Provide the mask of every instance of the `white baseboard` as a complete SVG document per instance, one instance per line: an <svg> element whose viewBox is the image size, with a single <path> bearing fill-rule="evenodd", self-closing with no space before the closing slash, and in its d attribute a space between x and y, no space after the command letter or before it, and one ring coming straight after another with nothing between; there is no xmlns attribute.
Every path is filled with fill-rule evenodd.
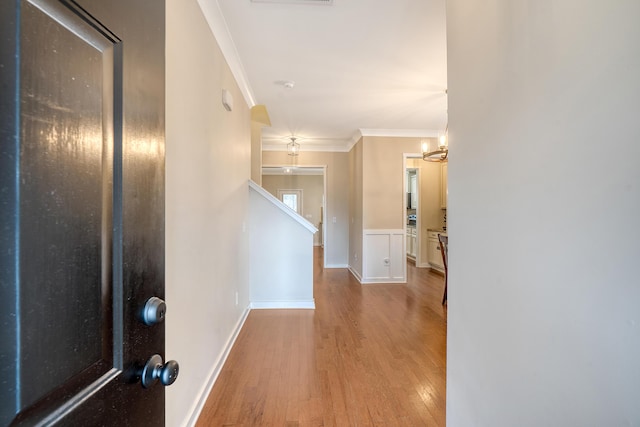
<svg viewBox="0 0 640 427"><path fill-rule="evenodd" d="M362 284L362 278L358 272L350 266L348 268L350 272L358 281L358 282Z"/></svg>
<svg viewBox="0 0 640 427"><path fill-rule="evenodd" d="M407 284L406 280L391 280L387 278L377 279L373 279L369 279L359 282L364 285L371 284Z"/></svg>
<svg viewBox="0 0 640 427"><path fill-rule="evenodd" d="M345 268L349 268L350 267L346 264L328 264L324 266L324 268L331 269Z"/></svg>
<svg viewBox="0 0 640 427"><path fill-rule="evenodd" d="M313 299L309 301L266 301L254 302L250 303L251 309L315 309L315 303Z"/></svg>
<svg viewBox="0 0 640 427"><path fill-rule="evenodd" d="M206 381L189 413L191 414L187 419L188 421L182 426L187 427L194 427L206 402L218 376L221 371L232 348L244 324L251 309L249 305L244 311L243 314L237 323L220 356L209 372L207 381Z"/></svg>
<svg viewBox="0 0 640 427"><path fill-rule="evenodd" d="M392 280L388 278L375 279L371 279L363 280L356 270L349 266L350 273L358 280L360 284L364 285L369 284L378 284L382 283L387 284L407 284L406 280Z"/></svg>

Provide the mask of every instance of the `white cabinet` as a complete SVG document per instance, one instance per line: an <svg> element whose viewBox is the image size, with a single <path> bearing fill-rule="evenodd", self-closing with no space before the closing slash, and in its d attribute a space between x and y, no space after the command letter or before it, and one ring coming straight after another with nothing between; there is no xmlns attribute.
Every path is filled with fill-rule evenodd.
<svg viewBox="0 0 640 427"><path fill-rule="evenodd" d="M417 250L416 228L412 227L408 227L406 233L406 248L407 256L415 259Z"/></svg>
<svg viewBox="0 0 640 427"><path fill-rule="evenodd" d="M417 177L415 173L414 171L414 173L410 175L410 187L411 203L410 205L412 209L416 209L417 207L418 194L417 193Z"/></svg>
<svg viewBox="0 0 640 427"><path fill-rule="evenodd" d="M407 192L410 197L407 201L407 209L417 209L418 195L417 174L416 170L412 169L407 169L406 173L407 182L406 180L407 188Z"/></svg>
<svg viewBox="0 0 640 427"><path fill-rule="evenodd" d="M441 165L441 181L440 198L441 208L447 208L448 188L447 176L448 172L448 163L444 161Z"/></svg>
<svg viewBox="0 0 640 427"><path fill-rule="evenodd" d="M439 270L444 271L444 267L438 236L439 233L436 231L428 231L428 237L427 241L428 247L428 261L431 267ZM440 233L443 234L447 233Z"/></svg>
<svg viewBox="0 0 640 427"><path fill-rule="evenodd" d="M428 261L431 266L440 270L444 269L440 250L439 241L430 239L428 241Z"/></svg>

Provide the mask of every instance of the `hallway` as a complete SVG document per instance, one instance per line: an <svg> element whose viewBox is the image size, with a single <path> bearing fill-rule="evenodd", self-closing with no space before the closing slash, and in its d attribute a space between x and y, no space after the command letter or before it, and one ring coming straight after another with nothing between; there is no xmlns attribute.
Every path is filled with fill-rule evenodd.
<svg viewBox="0 0 640 427"><path fill-rule="evenodd" d="M408 285L388 284L362 285L345 269L323 269L321 248L316 248L314 259L314 294L317 310L254 310L250 313L201 414L197 426L365 426L370 425L399 426L445 426L446 309L441 304L444 278L426 269L416 269L412 262L407 265Z"/></svg>

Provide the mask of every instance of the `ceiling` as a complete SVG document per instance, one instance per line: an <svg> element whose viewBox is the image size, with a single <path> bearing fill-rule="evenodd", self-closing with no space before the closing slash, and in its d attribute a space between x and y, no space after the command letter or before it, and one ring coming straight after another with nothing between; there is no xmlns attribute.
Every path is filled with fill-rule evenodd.
<svg viewBox="0 0 640 427"><path fill-rule="evenodd" d="M263 128L263 147L268 150L285 149L289 137L295 134L303 150L348 151L361 135L403 136L418 137L435 136L445 128L447 106L445 0L280 0L200 0L204 12L249 105L264 104L269 114L272 126Z"/></svg>

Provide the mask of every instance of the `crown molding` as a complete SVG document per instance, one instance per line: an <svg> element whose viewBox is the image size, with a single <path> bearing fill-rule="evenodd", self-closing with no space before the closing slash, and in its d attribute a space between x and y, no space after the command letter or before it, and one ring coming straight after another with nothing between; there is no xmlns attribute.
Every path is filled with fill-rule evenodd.
<svg viewBox="0 0 640 427"><path fill-rule="evenodd" d="M349 140L338 138L319 138L297 137L297 141L301 144L300 152L347 152L350 150L349 145ZM263 151L286 151L289 138L285 138L274 136L268 136L262 135L262 145Z"/></svg>
<svg viewBox="0 0 640 427"><path fill-rule="evenodd" d="M363 136L363 135L360 129L354 133L349 141L348 140L346 152L350 152L352 149Z"/></svg>
<svg viewBox="0 0 640 427"><path fill-rule="evenodd" d="M362 136L377 137L408 137L417 138L438 137L439 132L438 130L422 129L359 129L359 131Z"/></svg>
<svg viewBox="0 0 640 427"><path fill-rule="evenodd" d="M347 148L347 144L335 144L329 145L325 144L321 145L312 145L301 143L300 153L309 152L347 152L351 150ZM287 150L286 144L281 143L283 142L275 143L263 142L262 149L264 151L277 151L286 152Z"/></svg>
<svg viewBox="0 0 640 427"><path fill-rule="evenodd" d="M301 145L301 152L350 152L357 142L364 137L380 137L403 138L437 138L439 134L439 130L417 129L358 129L349 140L342 140L300 139ZM263 137L263 151L287 151L286 142L281 138L277 138Z"/></svg>
<svg viewBox="0 0 640 427"><path fill-rule="evenodd" d="M221 11L217 0L198 0L199 5L229 67L249 108L251 108L257 104L243 66L241 60L225 19Z"/></svg>

